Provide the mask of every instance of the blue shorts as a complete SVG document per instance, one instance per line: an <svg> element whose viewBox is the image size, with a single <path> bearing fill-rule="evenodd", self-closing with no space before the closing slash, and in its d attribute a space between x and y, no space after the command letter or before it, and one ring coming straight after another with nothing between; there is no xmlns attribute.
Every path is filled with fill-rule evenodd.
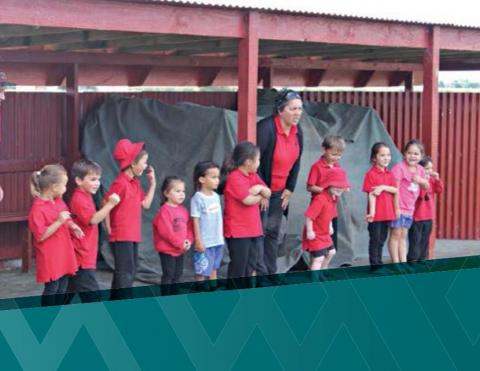
<svg viewBox="0 0 480 371"><path fill-rule="evenodd" d="M224 245L215 246L206 248L204 252L193 251L193 259L195 274L200 275L207 277L211 275L212 271L216 271L220 268L221 262L223 257Z"/></svg>
<svg viewBox="0 0 480 371"><path fill-rule="evenodd" d="M412 216L401 214L399 219L394 220L389 223L389 227L392 228L404 228L409 229L411 226L413 222L413 220Z"/></svg>

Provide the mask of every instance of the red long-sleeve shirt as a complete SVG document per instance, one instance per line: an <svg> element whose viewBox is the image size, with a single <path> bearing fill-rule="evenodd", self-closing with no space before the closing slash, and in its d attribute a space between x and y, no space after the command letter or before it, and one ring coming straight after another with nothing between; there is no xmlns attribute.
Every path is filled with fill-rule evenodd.
<svg viewBox="0 0 480 371"><path fill-rule="evenodd" d="M429 179L430 186L428 190L421 188L420 193L415 205L414 217L414 221L434 220L435 215L435 206L434 195L443 192L443 183L440 179L436 180L431 176Z"/></svg>

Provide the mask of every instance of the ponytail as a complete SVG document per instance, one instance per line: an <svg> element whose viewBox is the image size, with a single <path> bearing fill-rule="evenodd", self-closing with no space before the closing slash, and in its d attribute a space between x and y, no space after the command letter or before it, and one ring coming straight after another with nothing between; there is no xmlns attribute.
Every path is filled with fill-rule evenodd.
<svg viewBox="0 0 480 371"><path fill-rule="evenodd" d="M49 188L53 185L61 182L62 176L66 176L67 172L63 166L59 164L52 164L44 166L40 171L34 171L31 176L30 181L30 187L31 193L33 197L38 197L43 192Z"/></svg>

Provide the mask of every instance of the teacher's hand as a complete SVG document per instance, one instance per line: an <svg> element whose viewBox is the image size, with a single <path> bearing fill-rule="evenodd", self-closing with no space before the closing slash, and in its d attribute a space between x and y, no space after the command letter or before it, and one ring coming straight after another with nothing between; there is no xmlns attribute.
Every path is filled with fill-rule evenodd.
<svg viewBox="0 0 480 371"><path fill-rule="evenodd" d="M290 195L291 197L292 192L287 189L285 189L282 193L281 197L282 201L281 206L284 210L288 207L289 203Z"/></svg>

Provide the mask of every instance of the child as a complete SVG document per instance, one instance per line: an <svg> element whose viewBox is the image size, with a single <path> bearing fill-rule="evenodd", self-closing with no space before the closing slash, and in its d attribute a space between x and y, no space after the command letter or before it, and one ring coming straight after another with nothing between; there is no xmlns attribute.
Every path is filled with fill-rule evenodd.
<svg viewBox="0 0 480 371"><path fill-rule="evenodd" d="M100 300L99 287L95 275L98 245L98 224L103 221L114 207L120 202L120 198L116 193L112 193L109 197L107 203L97 212L92 195L96 193L100 186L101 171L101 167L96 163L87 159L82 159L75 162L72 167L71 173L77 186L73 193L69 204L72 215L85 234L83 239L73 239L77 260L79 265L79 269L76 275L70 279L69 292L79 292L82 302L91 302Z"/></svg>
<svg viewBox="0 0 480 371"><path fill-rule="evenodd" d="M224 214L224 235L227 240L230 258L230 263L228 269L228 278L248 277L253 274L257 259L257 245L263 234L259 206L262 201L270 198L271 192L256 172L260 162L260 155L259 148L250 142L241 142L235 146L233 153L226 166L228 174L224 190L225 209Z"/></svg>
<svg viewBox="0 0 480 371"><path fill-rule="evenodd" d="M178 282L183 272L184 253L190 249L193 239L193 235L188 211L185 207L181 206L185 198L185 184L179 177L171 176L165 179L161 188L161 192L163 199L163 203L153 221L153 227L154 247L159 253L162 269L162 274L161 285L170 285ZM171 286L163 286L162 290L165 294L172 293Z"/></svg>
<svg viewBox="0 0 480 371"><path fill-rule="evenodd" d="M345 171L339 167L334 167L324 176L320 184L321 187L324 191L318 194L312 201L305 213L305 227L303 233L303 249L310 252L312 258L310 268L312 270L326 269L336 252L331 235L333 232L332 221L336 213L336 204L337 200L345 190L350 188Z"/></svg>
<svg viewBox="0 0 480 371"><path fill-rule="evenodd" d="M221 205L219 196L215 191L218 187L220 179L220 168L216 163L209 161L204 161L197 164L194 170L194 181L197 191L191 200L190 206L195 240L195 250L193 254L194 266L197 281L202 281L206 278L213 280L217 279L217 271L220 267L223 255L224 240L223 233L223 222Z"/></svg>
<svg viewBox="0 0 480 371"><path fill-rule="evenodd" d="M345 150L346 146L344 139L340 136L330 135L324 138L322 145L324 152L320 159L312 165L307 180L307 191L312 194L312 200L324 190L320 185L325 178L328 171L335 167L339 167L338 161L339 162ZM337 246L337 212L335 208L335 213L332 222L334 232L333 237L333 243L336 248Z"/></svg>
<svg viewBox="0 0 480 371"><path fill-rule="evenodd" d="M424 168L418 164L424 155L424 145L415 139L409 141L404 148L403 153L404 159L392 168L392 173L396 180L399 193L400 217L390 223L390 236L388 245L391 258L393 263L406 262L406 239L407 233L413 221L413 215L416 201L420 192L420 187L428 189L429 185Z"/></svg>
<svg viewBox="0 0 480 371"><path fill-rule="evenodd" d="M67 173L63 166L56 164L44 166L40 171L33 172L31 179L31 192L34 197L28 220L29 228L33 235L36 249L36 257L37 281L45 284L41 300L42 306L59 305L64 304L64 295L67 289L68 277L76 273L78 265L70 232L79 238L83 238L83 231L71 220L68 208L61 197L65 193L68 180Z"/></svg>
<svg viewBox="0 0 480 371"><path fill-rule="evenodd" d="M150 166L147 172L147 177L150 184L146 196L138 179L147 168L148 154L145 150L143 142L134 143L127 139L121 139L116 145L113 154L114 158L118 161L121 172L112 184L103 201L108 202L109 197L114 193L118 194L121 200L119 204L113 208L107 221L107 230L112 248L115 266L111 289L127 289L120 291L113 291L111 299L131 298L132 294L131 288L133 284L136 272L138 256L138 244L141 240L142 208L149 209L153 200L156 184L154 169Z"/></svg>
<svg viewBox="0 0 480 371"><path fill-rule="evenodd" d="M363 192L368 193L369 205L369 209L367 214L369 237L369 257L370 265L375 268L383 264L382 259L383 251L383 247L388 235L389 222L399 217L400 213L398 197L398 190L395 178L387 168L391 160L391 155L389 147L384 143L378 142L372 145L370 159L372 166L365 175L363 185Z"/></svg>
<svg viewBox="0 0 480 371"><path fill-rule="evenodd" d="M440 178L438 173L433 170L433 163L431 157L425 156L419 163L425 170L426 176L430 185L428 189L421 189L415 205L415 209L413 217L413 222L408 234L409 240L409 248L407 258L408 261L421 261L427 258L429 247L429 241L432 230L435 211L434 194L440 194L443 190L443 183Z"/></svg>

